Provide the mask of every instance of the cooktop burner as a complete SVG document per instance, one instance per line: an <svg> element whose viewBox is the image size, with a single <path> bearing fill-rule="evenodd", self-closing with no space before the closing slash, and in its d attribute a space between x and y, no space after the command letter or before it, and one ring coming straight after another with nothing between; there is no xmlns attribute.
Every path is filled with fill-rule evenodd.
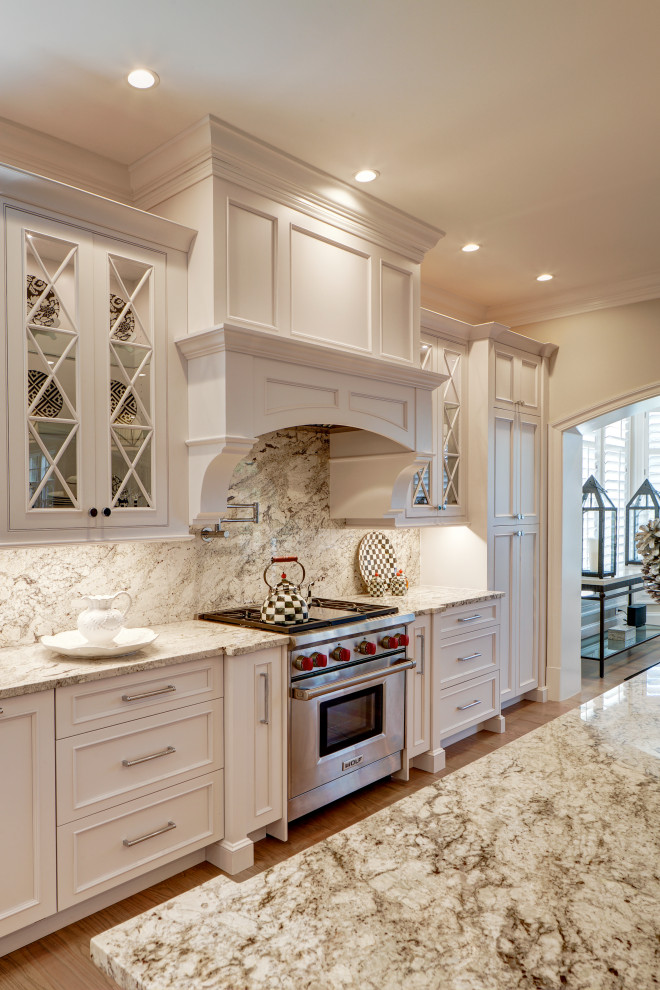
<svg viewBox="0 0 660 990"><path fill-rule="evenodd" d="M309 606L309 620L287 626L261 621L261 604L252 604L237 608L201 613L196 617L202 620L231 624L274 632L285 631L298 633L348 623L360 617L369 618L394 614L398 612L397 607L376 605L371 603L343 601L329 599L313 598Z"/></svg>

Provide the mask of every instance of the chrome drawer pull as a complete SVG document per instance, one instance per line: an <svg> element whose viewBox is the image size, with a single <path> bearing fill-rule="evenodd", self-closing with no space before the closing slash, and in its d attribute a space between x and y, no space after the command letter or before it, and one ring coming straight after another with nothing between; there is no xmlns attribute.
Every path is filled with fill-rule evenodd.
<svg viewBox="0 0 660 990"><path fill-rule="evenodd" d="M471 703L467 705L463 706L457 706L457 710L460 711L466 710L482 703L480 700L476 700Z"/></svg>
<svg viewBox="0 0 660 990"><path fill-rule="evenodd" d="M478 658L482 656L482 653L476 652L468 656L456 658L456 662L463 662Z"/></svg>
<svg viewBox="0 0 660 990"><path fill-rule="evenodd" d="M417 670L417 674L423 676L425 669L425 630L422 629L417 632L416 635L421 641L421 645L420 664Z"/></svg>
<svg viewBox="0 0 660 990"><path fill-rule="evenodd" d="M475 615L468 617L459 617L458 620L460 622L470 622L482 618L481 614L475 614Z"/></svg>
<svg viewBox="0 0 660 990"><path fill-rule="evenodd" d="M260 672L260 678L263 678L264 690L264 717L260 719L260 724L268 725L270 723L269 712L269 676L267 672Z"/></svg>
<svg viewBox="0 0 660 990"><path fill-rule="evenodd" d="M155 690L134 695L122 695L122 700L126 702L131 702L157 696L176 691L176 687L172 685L168 685Z"/></svg>
<svg viewBox="0 0 660 990"><path fill-rule="evenodd" d="M165 750L152 754L131 760L122 759L122 765L126 767L131 767L140 764L168 755L175 753L176 749L172 746L168 746Z"/></svg>
<svg viewBox="0 0 660 990"><path fill-rule="evenodd" d="M177 827L173 821L168 821L166 826L143 836L133 839L123 839L123 845L127 847L131 847L137 844L165 833Z"/></svg>

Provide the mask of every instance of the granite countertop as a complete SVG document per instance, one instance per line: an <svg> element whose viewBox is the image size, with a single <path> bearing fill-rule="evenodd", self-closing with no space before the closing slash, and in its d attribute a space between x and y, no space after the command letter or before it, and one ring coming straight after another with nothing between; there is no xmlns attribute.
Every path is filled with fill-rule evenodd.
<svg viewBox="0 0 660 990"><path fill-rule="evenodd" d="M660 667L656 667L293 857L240 884L220 876L91 940L95 963L126 990L399 990L645 990L659 986L660 960Z"/></svg>
<svg viewBox="0 0 660 990"><path fill-rule="evenodd" d="M289 635L242 628L231 625L194 620L152 626L160 636L154 643L135 653L123 657L88 659L67 657L54 653L40 643L0 649L0 699L108 677L204 658L219 654L238 655L288 643Z"/></svg>
<svg viewBox="0 0 660 990"><path fill-rule="evenodd" d="M222 653L228 656L240 655L275 646L289 644L288 632L269 632L225 624L192 620L152 626L160 636L153 644L135 653L124 657L89 659L65 657L54 653L40 643L0 649L0 698L20 695L151 668L203 658ZM421 614L440 611L450 606L470 603L500 597L502 593L497 592L427 587L410 589L406 596L386 596L377 599L362 595L345 600L369 601L397 607L401 613Z"/></svg>

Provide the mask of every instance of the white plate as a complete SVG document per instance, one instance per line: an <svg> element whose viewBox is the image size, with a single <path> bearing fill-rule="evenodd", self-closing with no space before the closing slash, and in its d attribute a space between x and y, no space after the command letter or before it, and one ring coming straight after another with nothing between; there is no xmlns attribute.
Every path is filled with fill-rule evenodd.
<svg viewBox="0 0 660 990"><path fill-rule="evenodd" d="M360 573L366 587L376 571L388 584L396 572L397 564L394 550L390 542L382 532L370 532L362 539L359 546L358 559Z"/></svg>
<svg viewBox="0 0 660 990"><path fill-rule="evenodd" d="M62 632L52 636L42 636L41 641L47 648L57 653L72 657L97 658L113 657L133 653L154 642L159 634L148 628L124 628L116 636L111 645L107 646L92 644L77 630Z"/></svg>

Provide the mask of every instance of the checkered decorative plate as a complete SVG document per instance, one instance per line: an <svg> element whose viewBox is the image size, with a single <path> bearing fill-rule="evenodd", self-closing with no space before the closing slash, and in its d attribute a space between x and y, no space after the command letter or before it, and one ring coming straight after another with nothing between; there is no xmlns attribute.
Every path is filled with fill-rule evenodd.
<svg viewBox="0 0 660 990"><path fill-rule="evenodd" d="M397 569L397 564L394 550L390 542L382 532L373 532L368 534L360 541L358 556L359 570L365 586L369 588L369 583L376 572L389 584Z"/></svg>

